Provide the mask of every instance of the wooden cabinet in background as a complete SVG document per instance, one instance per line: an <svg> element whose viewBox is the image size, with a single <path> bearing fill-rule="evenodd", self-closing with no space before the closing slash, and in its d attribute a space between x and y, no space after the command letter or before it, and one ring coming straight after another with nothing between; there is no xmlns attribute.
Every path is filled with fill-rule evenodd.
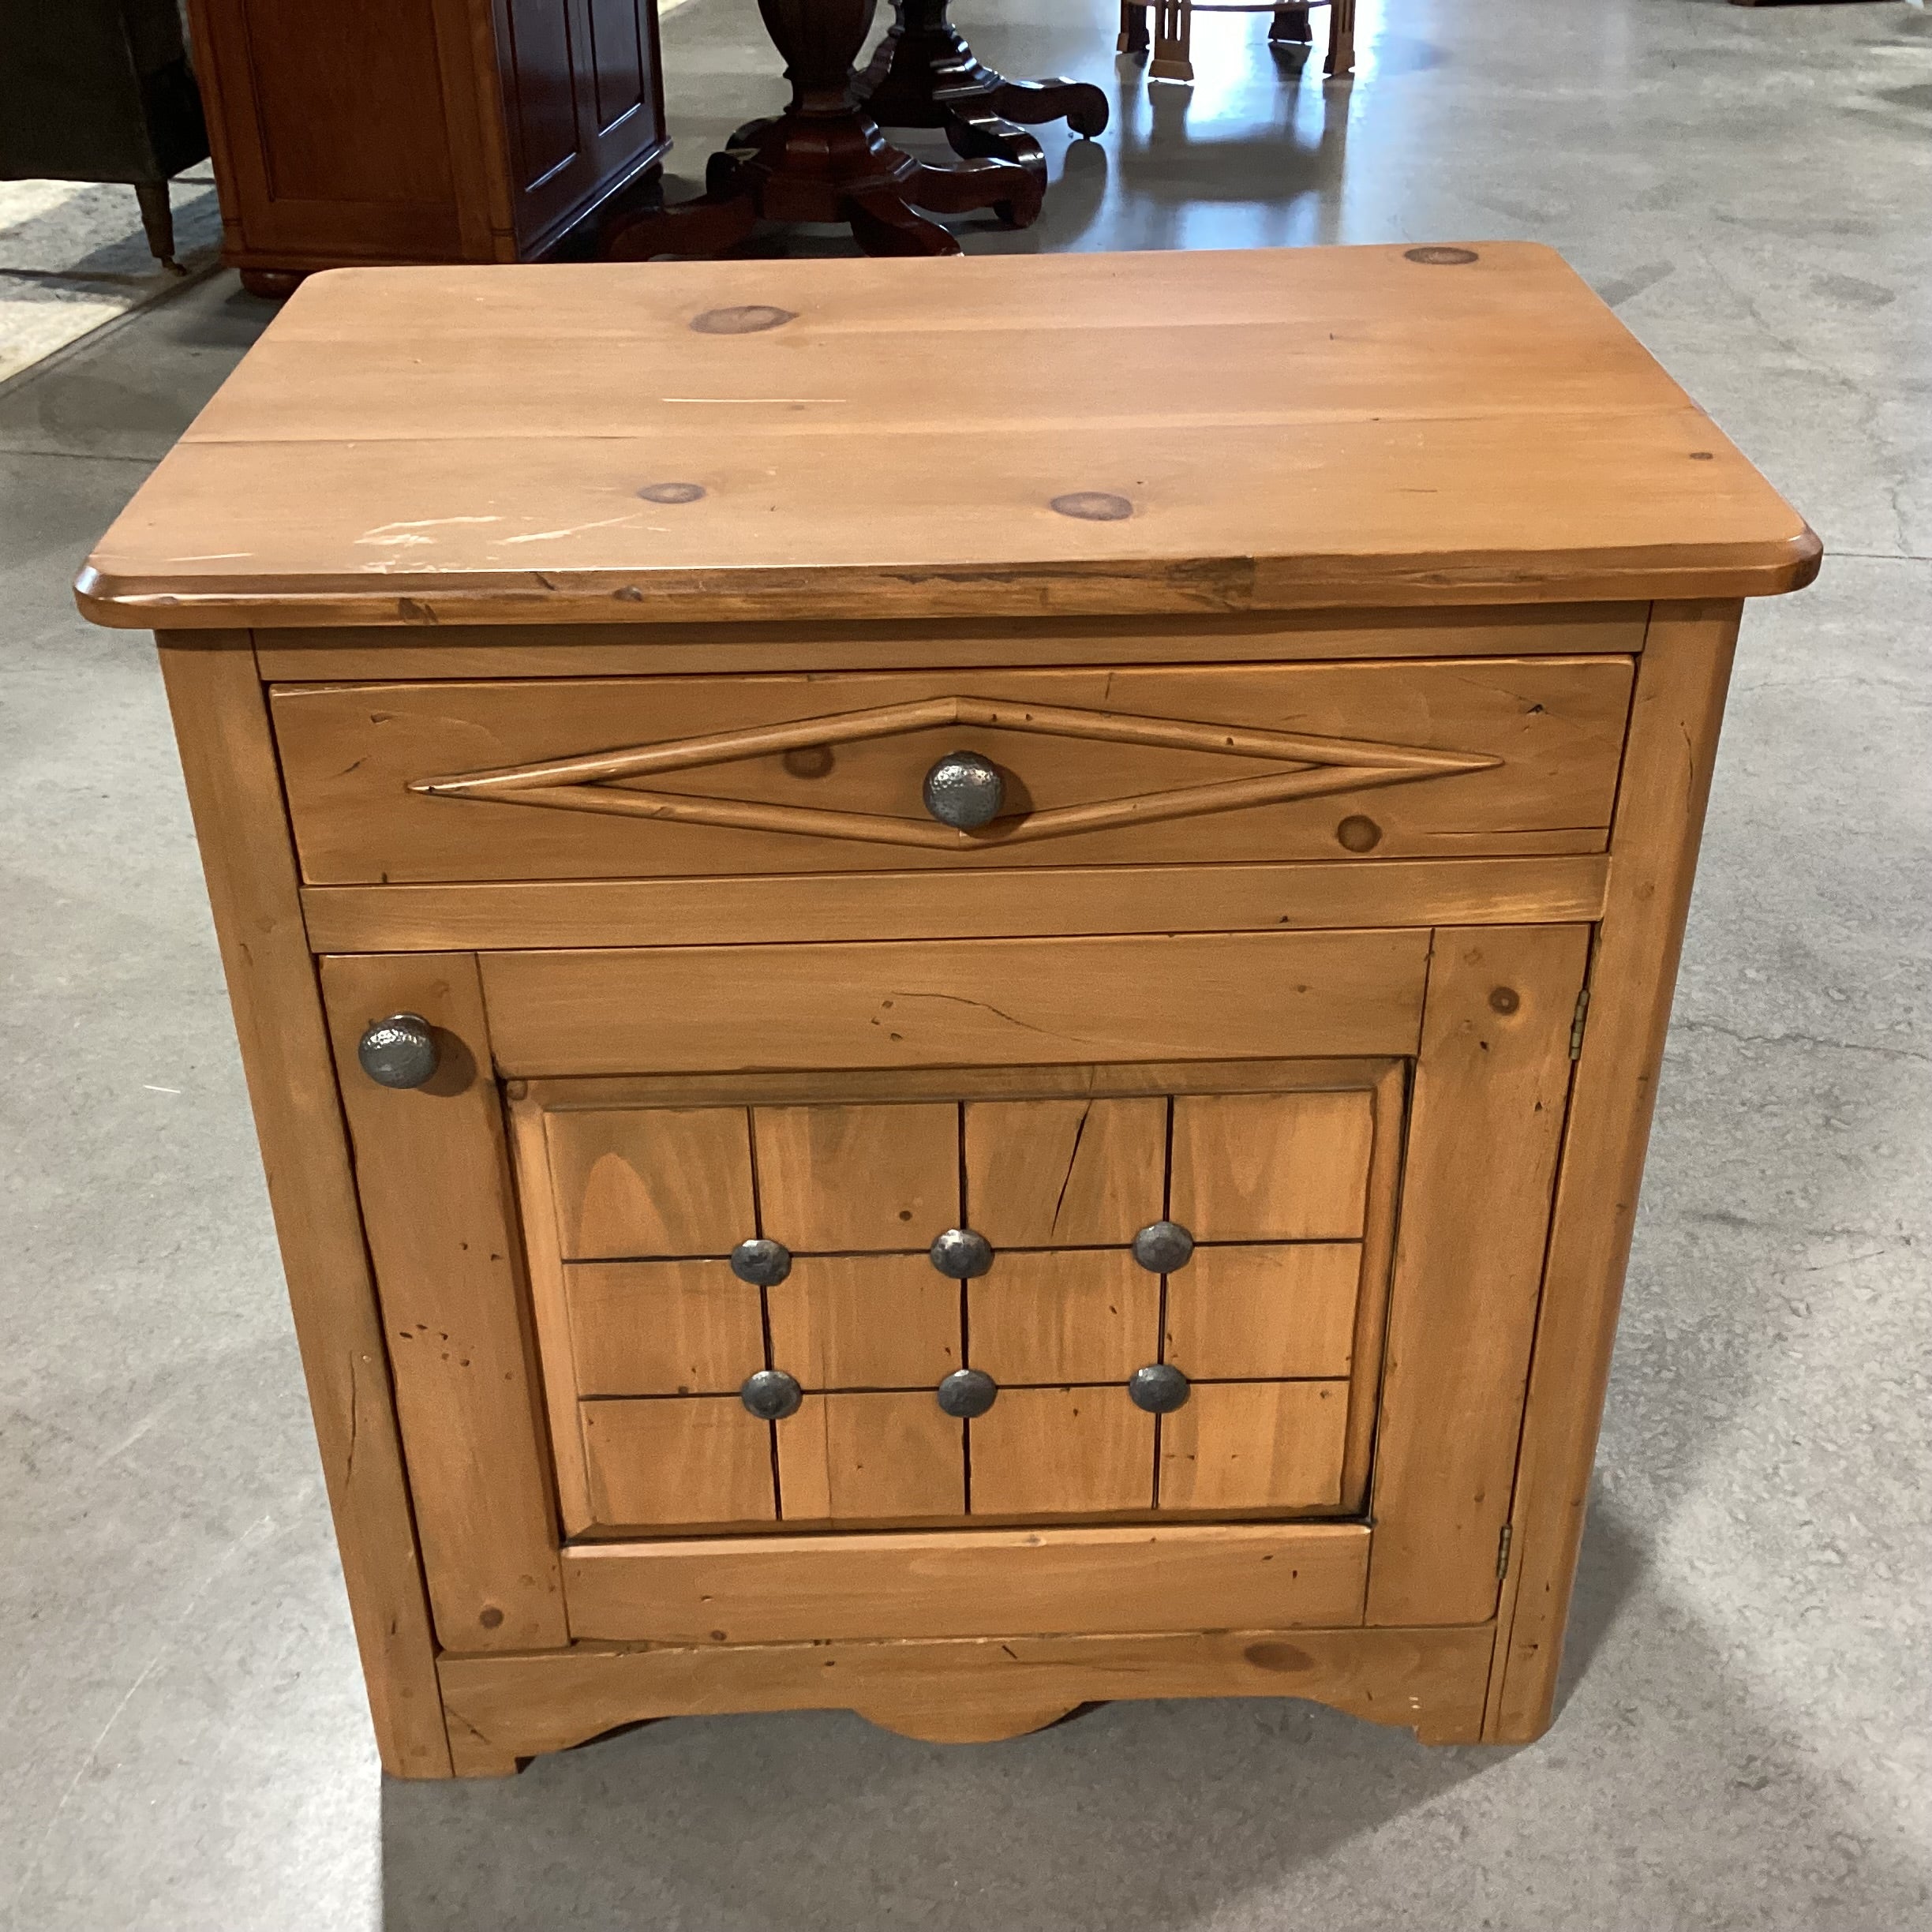
<svg viewBox="0 0 1932 1932"><path fill-rule="evenodd" d="M655 0L326 0L298 6L286 0L189 0L193 35L223 215L224 256L255 294L285 294L306 271L354 264L526 260L545 257L603 204L657 167L666 150Z"/></svg>

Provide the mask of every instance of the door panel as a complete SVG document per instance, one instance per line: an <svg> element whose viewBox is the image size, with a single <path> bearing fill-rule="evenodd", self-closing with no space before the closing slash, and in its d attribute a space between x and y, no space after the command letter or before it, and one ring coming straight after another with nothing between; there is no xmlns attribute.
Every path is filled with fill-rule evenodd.
<svg viewBox="0 0 1932 1932"><path fill-rule="evenodd" d="M964 1155L970 1222L998 1247L1046 1247L1126 1243L1138 1229L1160 1218L1167 1114L1165 1101L1150 1098L969 1103L965 1109Z"/></svg>
<svg viewBox="0 0 1932 1932"><path fill-rule="evenodd" d="M1140 1267L1129 1252L1102 1250L1002 1253L991 1273L968 1286L973 1365L990 1374L1001 1386L1125 1381L1137 1368L1159 1358L1161 1279Z"/></svg>
<svg viewBox="0 0 1932 1932"><path fill-rule="evenodd" d="M593 1511L600 1522L627 1526L725 1525L772 1522L777 1518L769 1426L751 1416L735 1396L586 1402L579 1405Z"/></svg>
<svg viewBox="0 0 1932 1932"><path fill-rule="evenodd" d="M980 1517L1066 1516L1144 1510L1151 1500L1155 1418L1134 1406L1121 1386L1005 1390L990 1412L968 1424L972 1458L972 1511Z"/></svg>
<svg viewBox="0 0 1932 1932"><path fill-rule="evenodd" d="M606 186L644 163L662 145L663 118L652 13L643 0L495 0L496 37L512 159L514 223L523 253L544 242Z"/></svg>
<svg viewBox="0 0 1932 1932"><path fill-rule="evenodd" d="M1300 1243L1271 1246L1197 1247L1185 1268L1166 1277L1165 1343L1163 1357L1196 1380L1316 1377L1346 1378L1350 1372L1362 1249L1358 1243Z"/></svg>
<svg viewBox="0 0 1932 1932"><path fill-rule="evenodd" d="M903 1076L742 1076L698 1106L664 1082L539 1080L522 1084L512 1106L533 1256L554 1225L572 1255L710 1242L710 1252L661 1259L558 1259L562 1319L544 1294L534 1306L571 1532L613 1534L641 1524L893 1523L1342 1510L1361 1500L1343 1477L1350 1410L1365 1436L1380 1353L1355 1361L1362 1296L1365 1252L1388 1252L1402 1086L1392 1062L1333 1061ZM1168 1275L1142 1263L1133 1241L1174 1196L1185 1200L1207 1230L1260 1229L1267 1241L1204 1240ZM999 1230L987 1270L963 1282L940 1274L927 1249L965 1206L978 1231ZM1181 1408L1156 1417L1129 1394L1136 1372L1166 1361L1190 1379ZM737 1393L762 1368L791 1379L796 1401L773 1421L752 1419ZM753 1234L786 1249L780 1279L758 1287L735 1274L731 1251ZM941 1383L962 1367L990 1380L964 1421L941 1408ZM1383 1174L1372 1223L1363 1208L1372 1157ZM1283 1238L1301 1228L1354 1230L1350 1240ZM721 1466L697 1483L681 1473L710 1454Z"/></svg>
<svg viewBox="0 0 1932 1932"><path fill-rule="evenodd" d="M930 1390L961 1364L960 1286L934 1271L926 1254L860 1255L796 1258L787 1280L766 1290L773 1357L808 1388L841 1390L913 1387Z"/></svg>
<svg viewBox="0 0 1932 1932"><path fill-rule="evenodd" d="M961 1422L942 1413L928 1391L810 1395L777 1430L779 1477L785 1519L792 1522L898 1521L923 1518L957 1519L966 1509Z"/></svg>
<svg viewBox="0 0 1932 1932"><path fill-rule="evenodd" d="M1185 1407L1162 1418L1160 1499L1163 1509L1241 1511L1328 1507L1340 1500L1348 1392L1346 1382L1235 1382L1196 1387Z"/></svg>
<svg viewBox="0 0 1932 1932"><path fill-rule="evenodd" d="M564 1278L577 1388L584 1396L736 1394L745 1377L764 1365L762 1319L758 1289L738 1280L724 1260L693 1260L631 1264L576 1263L566 1265Z"/></svg>
<svg viewBox="0 0 1932 1932"><path fill-rule="evenodd" d="M1372 1132L1368 1095L1360 1093L1304 1093L1285 1095L1257 1094L1188 1096L1175 1103L1170 1215L1201 1241L1345 1240L1361 1234Z"/></svg>
<svg viewBox="0 0 1932 1932"><path fill-rule="evenodd" d="M762 1107L754 1110L762 1226L766 1235L796 1252L925 1249L938 1234L958 1224L960 1205L957 1107L942 1103L883 1106Z"/></svg>
<svg viewBox="0 0 1932 1932"><path fill-rule="evenodd" d="M564 1113L550 1117L548 1128L562 1252L569 1260L726 1253L749 1234L755 1221L748 1121L743 1108Z"/></svg>

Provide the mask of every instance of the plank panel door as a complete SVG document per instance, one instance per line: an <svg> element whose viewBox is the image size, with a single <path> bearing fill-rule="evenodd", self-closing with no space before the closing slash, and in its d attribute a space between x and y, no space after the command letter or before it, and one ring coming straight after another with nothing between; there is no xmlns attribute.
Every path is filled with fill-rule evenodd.
<svg viewBox="0 0 1932 1932"><path fill-rule="evenodd" d="M526 253L561 227L608 184L623 178L655 157L661 146L655 11L647 0L494 0L500 62L511 155L513 218L520 252Z"/></svg>

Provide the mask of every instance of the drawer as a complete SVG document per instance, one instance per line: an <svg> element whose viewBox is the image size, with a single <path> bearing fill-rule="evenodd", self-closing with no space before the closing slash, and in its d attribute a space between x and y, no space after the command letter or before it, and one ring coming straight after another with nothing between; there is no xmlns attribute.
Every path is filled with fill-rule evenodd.
<svg viewBox="0 0 1932 1932"><path fill-rule="evenodd" d="M311 884L465 882L1601 852L1604 848L1631 689L1633 660L1607 656L821 676L522 680L274 687L272 713L304 875ZM997 814L977 829L942 822L926 802L928 773L955 752L981 760L998 775Z"/></svg>

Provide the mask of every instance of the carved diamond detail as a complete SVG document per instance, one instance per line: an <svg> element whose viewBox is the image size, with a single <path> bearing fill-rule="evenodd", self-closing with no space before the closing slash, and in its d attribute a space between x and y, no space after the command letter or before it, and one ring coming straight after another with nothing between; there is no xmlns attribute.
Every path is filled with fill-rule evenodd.
<svg viewBox="0 0 1932 1932"><path fill-rule="evenodd" d="M961 850L1050 839L1134 824L1153 823L1492 768L1503 761L1488 754L966 697L943 697L507 768L419 781L410 788L424 795L930 848ZM638 781L777 754L932 730L950 724L1253 758L1275 767L1262 774L1004 816L973 832L873 814L652 791Z"/></svg>

